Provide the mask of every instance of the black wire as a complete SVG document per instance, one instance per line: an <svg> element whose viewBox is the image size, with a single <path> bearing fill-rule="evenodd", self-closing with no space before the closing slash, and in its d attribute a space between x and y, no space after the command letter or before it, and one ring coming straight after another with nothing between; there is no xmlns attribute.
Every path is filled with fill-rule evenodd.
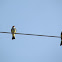
<svg viewBox="0 0 62 62"><path fill-rule="evenodd" d="M11 32L0 32L1 33L7 33L11 34Z"/></svg>
<svg viewBox="0 0 62 62"><path fill-rule="evenodd" d="M53 37L60 38L62 37L56 36L55 36L43 35L34 34L30 34L20 33L16 33L14 34L26 35L36 36L40 36L49 37ZM11 32L0 32L1 33L6 33L11 34Z"/></svg>

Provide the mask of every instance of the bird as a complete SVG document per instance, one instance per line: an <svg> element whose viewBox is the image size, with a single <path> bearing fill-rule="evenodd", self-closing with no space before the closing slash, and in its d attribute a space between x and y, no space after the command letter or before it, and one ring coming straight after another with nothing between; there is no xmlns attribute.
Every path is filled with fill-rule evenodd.
<svg viewBox="0 0 62 62"><path fill-rule="evenodd" d="M60 47L62 44L62 31L61 34L61 40Z"/></svg>
<svg viewBox="0 0 62 62"><path fill-rule="evenodd" d="M11 30L12 36L12 40L16 38L15 37L16 30L15 26L12 26Z"/></svg>

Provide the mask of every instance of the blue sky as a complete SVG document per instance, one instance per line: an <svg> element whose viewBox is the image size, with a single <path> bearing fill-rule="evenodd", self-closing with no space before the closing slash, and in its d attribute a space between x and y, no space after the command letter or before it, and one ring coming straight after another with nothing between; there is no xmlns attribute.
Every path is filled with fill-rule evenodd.
<svg viewBox="0 0 62 62"><path fill-rule="evenodd" d="M16 27L18 33L26 33L35 34L50 35L60 36L62 29L62 0L0 0L0 32L11 32L11 29L13 25ZM42 37L32 36L16 35L16 39L14 40L12 40L12 35L10 34L4 34L0 33L0 62L61 62L62 60L62 47L60 45L61 39L59 38L54 38Z"/></svg>

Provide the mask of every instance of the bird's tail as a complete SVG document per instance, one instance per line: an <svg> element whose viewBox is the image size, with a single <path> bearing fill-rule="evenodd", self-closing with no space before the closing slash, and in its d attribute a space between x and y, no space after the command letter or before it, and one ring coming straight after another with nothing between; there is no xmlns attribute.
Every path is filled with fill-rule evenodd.
<svg viewBox="0 0 62 62"><path fill-rule="evenodd" d="M14 37L13 35L12 40L16 38Z"/></svg>
<svg viewBox="0 0 62 62"><path fill-rule="evenodd" d="M15 34L12 34L12 40L15 39Z"/></svg>
<svg viewBox="0 0 62 62"><path fill-rule="evenodd" d="M62 44L62 39L60 45L61 47Z"/></svg>

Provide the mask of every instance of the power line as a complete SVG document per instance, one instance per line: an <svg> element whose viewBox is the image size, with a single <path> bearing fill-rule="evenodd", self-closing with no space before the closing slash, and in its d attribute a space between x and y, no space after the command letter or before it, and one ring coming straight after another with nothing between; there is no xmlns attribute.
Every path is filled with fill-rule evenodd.
<svg viewBox="0 0 62 62"><path fill-rule="evenodd" d="M20 33L16 33L14 34L26 35L37 36L42 36L47 37L51 37L62 38L59 36L55 36L43 35L34 34L30 34ZM11 32L0 32L1 33L6 33L11 34Z"/></svg>

